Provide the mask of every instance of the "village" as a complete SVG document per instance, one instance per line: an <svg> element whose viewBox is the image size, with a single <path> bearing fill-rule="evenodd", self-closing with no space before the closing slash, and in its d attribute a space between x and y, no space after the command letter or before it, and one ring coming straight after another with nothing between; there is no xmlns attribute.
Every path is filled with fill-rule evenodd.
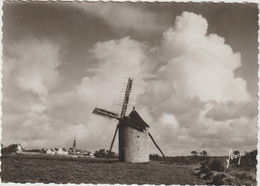
<svg viewBox="0 0 260 186"><path fill-rule="evenodd" d="M2 146L2 152L4 155L6 150L8 154L9 153L20 155L42 155L61 156L65 156L77 158L80 157L91 158L95 158L94 154L89 151L76 148L76 140L74 137L73 146L73 147L66 149L67 148L58 147L60 148L55 147L44 149L46 148L38 149L29 149L23 148L21 144L13 144L9 146L4 148Z"/></svg>

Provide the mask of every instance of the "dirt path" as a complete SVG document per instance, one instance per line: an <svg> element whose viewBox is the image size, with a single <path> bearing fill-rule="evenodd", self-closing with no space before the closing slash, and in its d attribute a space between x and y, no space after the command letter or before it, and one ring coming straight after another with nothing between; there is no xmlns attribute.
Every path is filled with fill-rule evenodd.
<svg viewBox="0 0 260 186"><path fill-rule="evenodd" d="M204 180L197 178L193 173L193 166L179 165L174 164L170 165L164 164L157 162L152 162L145 164L135 164L115 162L114 163L79 161L68 160L48 159L32 159L16 158L12 158L2 159L2 172L1 174L2 182L30 182L59 183L91 183L130 184L202 184L206 184Z"/></svg>

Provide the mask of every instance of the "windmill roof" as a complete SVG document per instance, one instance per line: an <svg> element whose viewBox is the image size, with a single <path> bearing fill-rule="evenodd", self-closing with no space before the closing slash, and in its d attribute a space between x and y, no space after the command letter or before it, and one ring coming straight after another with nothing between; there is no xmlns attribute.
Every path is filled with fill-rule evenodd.
<svg viewBox="0 0 260 186"><path fill-rule="evenodd" d="M149 126L140 116L137 112L138 111L133 110L129 115L128 117L124 117L123 121L124 125L128 125L126 126L136 129L140 131L143 131L146 127L150 127Z"/></svg>
<svg viewBox="0 0 260 186"><path fill-rule="evenodd" d="M137 124L143 127L149 127L149 126L140 116L137 112L138 111L133 110L130 114L129 116L130 120L131 121L132 121Z"/></svg>

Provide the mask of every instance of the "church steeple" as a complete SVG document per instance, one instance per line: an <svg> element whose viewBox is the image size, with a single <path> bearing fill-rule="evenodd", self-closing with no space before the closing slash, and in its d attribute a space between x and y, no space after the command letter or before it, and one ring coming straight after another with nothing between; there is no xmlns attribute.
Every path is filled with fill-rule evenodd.
<svg viewBox="0 0 260 186"><path fill-rule="evenodd" d="M74 152L76 148L76 137L74 135L73 148Z"/></svg>

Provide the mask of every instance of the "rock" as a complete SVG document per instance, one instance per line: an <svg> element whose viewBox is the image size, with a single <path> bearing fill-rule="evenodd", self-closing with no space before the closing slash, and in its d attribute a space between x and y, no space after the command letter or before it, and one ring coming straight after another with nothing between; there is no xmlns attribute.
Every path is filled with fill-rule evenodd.
<svg viewBox="0 0 260 186"><path fill-rule="evenodd" d="M199 178L203 179L206 175L205 173L199 173Z"/></svg>
<svg viewBox="0 0 260 186"><path fill-rule="evenodd" d="M219 174L217 174L217 175L213 177L212 184L215 185L223 185L224 183L225 182L223 180L228 177L223 173Z"/></svg>
<svg viewBox="0 0 260 186"><path fill-rule="evenodd" d="M200 171L198 170L193 170L193 174L195 175L199 175Z"/></svg>
<svg viewBox="0 0 260 186"><path fill-rule="evenodd" d="M212 180L214 176L215 177L218 173L217 171L210 171L208 172L207 172L203 179L208 180Z"/></svg>
<svg viewBox="0 0 260 186"><path fill-rule="evenodd" d="M209 164L209 170L213 171L224 172L226 167L225 166L225 161L222 159L214 159L210 161Z"/></svg>
<svg viewBox="0 0 260 186"><path fill-rule="evenodd" d="M199 169L202 171L204 171L204 172L209 170L209 161L204 161L206 162L201 163L201 165Z"/></svg>

